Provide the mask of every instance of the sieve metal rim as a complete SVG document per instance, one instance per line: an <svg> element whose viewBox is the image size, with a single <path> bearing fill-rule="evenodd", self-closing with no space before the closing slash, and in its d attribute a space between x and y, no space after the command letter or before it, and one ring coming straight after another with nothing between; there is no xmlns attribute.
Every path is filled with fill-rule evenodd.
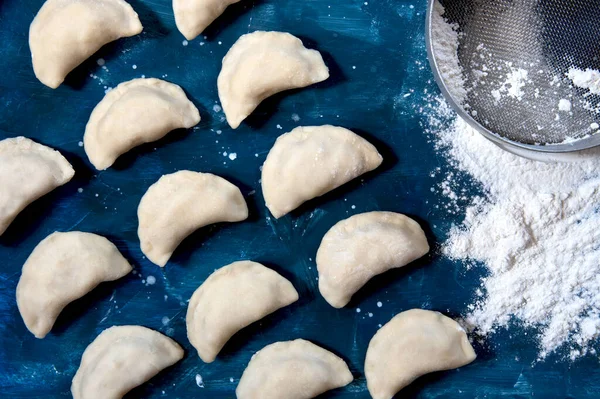
<svg viewBox="0 0 600 399"><path fill-rule="evenodd" d="M557 154L564 153L570 153L596 147L600 145L600 133L569 143L560 144L540 145L526 144L508 139L497 134L489 130L474 119L454 98L451 94L441 74L434 55L432 33L432 24L435 0L428 0L428 5L426 17L426 30L425 35L427 55L434 78L444 97L457 114L476 130L486 138L505 150L524 156L523 151L531 151L537 153Z"/></svg>

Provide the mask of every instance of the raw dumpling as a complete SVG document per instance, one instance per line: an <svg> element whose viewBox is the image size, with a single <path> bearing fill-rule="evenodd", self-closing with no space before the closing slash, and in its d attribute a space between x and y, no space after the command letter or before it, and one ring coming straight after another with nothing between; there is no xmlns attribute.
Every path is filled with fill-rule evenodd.
<svg viewBox="0 0 600 399"><path fill-rule="evenodd" d="M192 40L205 30L214 20L222 14L229 5L239 2L241 0L173 0L173 6L176 24L180 32L185 36L187 40Z"/></svg>
<svg viewBox="0 0 600 399"><path fill-rule="evenodd" d="M308 399L313 398L327 391L345 386L353 381L353 377L345 362L340 358L332 353L306 340L298 339L293 341L279 342L266 346L252 357L240 380L236 393L237 399Z"/></svg>
<svg viewBox="0 0 600 399"><path fill-rule="evenodd" d="M140 33L143 28L137 14L129 4L122 0L46 0L31 24L29 34L29 42L35 75L45 85L52 88L57 88L64 80L67 74L96 52L103 46L108 43L123 37L133 36Z"/></svg>
<svg viewBox="0 0 600 399"><path fill-rule="evenodd" d="M353 216L337 223L324 236L317 253L316 260L319 277L319 290L328 303L337 308L345 306L360 288L373 277L390 269L404 266L429 252L429 246L425 235L418 223L402 214L390 212L370 212Z"/></svg>
<svg viewBox="0 0 600 399"><path fill-rule="evenodd" d="M28 329L38 338L44 338L51 329L62 310L71 302L87 294L102 282L117 280L130 272L132 267L113 244L104 237L94 234L82 232L55 232L47 237L38 244L25 262L16 291L17 306Z"/></svg>
<svg viewBox="0 0 600 399"><path fill-rule="evenodd" d="M58 187L70 181L74 175L74 170L68 161L57 151L24 137L3 139L0 143L0 234L1 236L15 218L27 205Z"/></svg>
<svg viewBox="0 0 600 399"><path fill-rule="evenodd" d="M142 198L138 208L139 227L138 232L142 251L150 261L162 267L166 264L181 241L196 230L207 225L222 222L235 222L245 220L248 216L248 209L245 201L240 191L237 187L221 177L211 174L183 170L175 173L162 176L157 182L150 187Z"/></svg>
<svg viewBox="0 0 600 399"><path fill-rule="evenodd" d="M158 140L174 129L181 128L191 128L200 121L199 111L187 97L184 92L179 86L162 80L150 78L141 78L119 84L116 88L108 92L102 101L95 107L87 124L83 141L86 153L92 164L99 170L104 170L111 166L119 156L141 144Z"/></svg>
<svg viewBox="0 0 600 399"><path fill-rule="evenodd" d="M221 72L218 77L218 91L220 100L229 125L233 128L237 128L244 119L250 115L263 100L275 94L285 90L305 87L326 80L329 76L329 71L318 51L306 49L298 38L288 33L258 31L248 34L242 35L231 48L223 59Z"/></svg>
<svg viewBox="0 0 600 399"><path fill-rule="evenodd" d="M399 314L381 328L377 332L371 340L367 351L365 363L365 372L368 389L374 399L390 399L399 391L411 383L417 378L430 372L453 369L466 365L475 360L476 356L464 330L453 320L437 312L418 309L412 309Z"/></svg>
<svg viewBox="0 0 600 399"><path fill-rule="evenodd" d="M298 127L278 138L266 158L262 171L262 188L267 207L275 218L279 218L300 206L304 202L322 195L340 186L365 173L375 169L382 163L382 158L375 147L364 139L347 129L328 125L322 126Z"/></svg>
<svg viewBox="0 0 600 399"><path fill-rule="evenodd" d="M116 326L104 330L86 349L83 354L80 365L72 381L71 390L74 399L119 399L132 389L144 383L166 368L173 365L183 358L184 352L180 346L172 339L160 333L142 326Z"/></svg>
<svg viewBox="0 0 600 399"><path fill-rule="evenodd" d="M240 261L221 268L212 274L208 278L194 293L189 302L186 319L188 339L197 350L201 359L208 363L212 362L225 344L236 332L273 312L298 300L299 296L297 292L289 281L274 271L258 263L249 261Z"/></svg>

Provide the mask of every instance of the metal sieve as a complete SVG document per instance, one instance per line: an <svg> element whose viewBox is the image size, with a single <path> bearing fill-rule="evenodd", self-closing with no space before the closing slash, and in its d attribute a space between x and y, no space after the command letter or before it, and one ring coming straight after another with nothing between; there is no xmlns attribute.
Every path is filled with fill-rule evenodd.
<svg viewBox="0 0 600 399"><path fill-rule="evenodd" d="M459 34L458 59L467 91L464 101L451 94L452 88L443 77L434 54L434 26L435 0L429 0L426 35L428 55L436 80L443 94L460 116L486 137L511 152L565 153L582 150L600 145L600 95L592 94L589 89L575 86L568 73L573 70L600 69L600 2L594 0L439 0L444 9L443 18L456 26Z"/></svg>

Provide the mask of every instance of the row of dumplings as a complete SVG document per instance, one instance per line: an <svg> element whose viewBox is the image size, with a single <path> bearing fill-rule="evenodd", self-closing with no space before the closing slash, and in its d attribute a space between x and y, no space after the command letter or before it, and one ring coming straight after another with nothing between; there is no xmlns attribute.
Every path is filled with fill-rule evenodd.
<svg viewBox="0 0 600 399"><path fill-rule="evenodd" d="M51 329L62 310L71 302L85 295L102 282L117 280L130 272L132 267L113 244L104 237L89 232L54 232L39 243L25 262L16 290L17 305L27 328L38 338L44 338ZM426 238L418 223L404 215L390 212L370 212L356 215L337 223L324 236L317 252L316 260L319 277L319 289L326 301L336 308L345 306L354 294L374 276L393 268L399 268L421 257L429 251ZM298 294L290 283L274 272L256 263L244 262L223 268L209 277L192 296L188 313L188 330L191 342L198 350L199 356L206 362L212 362L221 348L236 331L297 300ZM194 323L194 314L206 326L218 325L223 314L237 314L236 328L223 328L230 333L216 333L209 328L205 331ZM228 297L233 291L241 295L252 292L253 301L230 302ZM164 229L155 229L162 237L169 238ZM205 204L208 197L197 197L196 200ZM221 179L210 175L208 179ZM163 222L158 215L159 224Z"/></svg>
<svg viewBox="0 0 600 399"><path fill-rule="evenodd" d="M258 31L240 36L222 60L222 67L217 80L219 98L229 125L235 130L265 98L285 90L305 87L328 79L329 71L318 51L305 48L300 39L288 33ZM90 162L99 170L109 168L117 157L140 144L158 140L176 128L190 128L200 121L200 114L179 86L156 79L136 79L119 85L105 96L94 110L87 125L84 142ZM121 37L130 36L141 32L142 26L131 6L122 0L47 0L31 23L29 40L34 73L41 82L52 88L58 87L66 78L67 74L107 43ZM174 0L178 26L190 37L197 35L225 9L227 3L216 0L199 2L190 0Z"/></svg>
<svg viewBox="0 0 600 399"><path fill-rule="evenodd" d="M307 201L320 196L379 166L383 160L375 147L364 139L347 129L328 125L311 127L298 127L278 138L267 156L262 169L261 184L267 208L277 218L287 214ZM144 254L154 263L161 266L165 265L180 242L192 232L207 225L219 222L235 222L245 220L248 215L248 208L240 190L234 185L217 175L188 171L179 171L162 177L148 189L142 198L138 210L139 227L138 234ZM70 181L74 174L72 166L59 152L24 137L0 140L0 180L3 184L0 188L0 236L27 205L56 188Z"/></svg>
<svg viewBox="0 0 600 399"><path fill-rule="evenodd" d="M48 87L57 88L70 72L106 44L121 38L134 36L142 32L143 27L138 15L125 0L46 0L31 24L29 32L29 43L31 51L34 71L39 80ZM192 40L205 30L228 6L241 0L173 0L173 10L177 27L188 40Z"/></svg>
<svg viewBox="0 0 600 399"><path fill-rule="evenodd" d="M430 372L453 369L469 364L475 359L476 355L463 329L453 320L437 312L412 308L397 315L375 333L369 344L364 367L368 390L374 399L391 399L395 394L421 376ZM121 398L129 391L147 381L166 368L176 363L184 357L184 351L175 341L156 331L140 326L116 326L104 330L84 351L80 365L72 381L71 390L74 399ZM253 355L241 377L235 392L238 399L279 399L284 398L311 399L327 391L348 385L354 378L344 360L326 349L303 339L279 342L268 345ZM239 262L229 266L250 264L253 262ZM215 319L208 318L203 324L208 324ZM227 302L241 302L238 297Z"/></svg>

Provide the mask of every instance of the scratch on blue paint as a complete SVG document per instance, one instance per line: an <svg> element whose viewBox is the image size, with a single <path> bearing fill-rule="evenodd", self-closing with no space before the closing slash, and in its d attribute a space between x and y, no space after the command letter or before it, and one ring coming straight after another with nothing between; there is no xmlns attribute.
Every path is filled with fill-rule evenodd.
<svg viewBox="0 0 600 399"><path fill-rule="evenodd" d="M78 220L72 225L68 228L67 227L66 231L71 231L82 223L91 213L92 212L88 212Z"/></svg>
<svg viewBox="0 0 600 399"><path fill-rule="evenodd" d="M302 221L306 221L306 224L302 231L301 236L305 236L308 232L310 232L315 225L318 224L321 219L326 216L327 212L325 210L321 209L316 209L310 213L308 219L302 218Z"/></svg>

